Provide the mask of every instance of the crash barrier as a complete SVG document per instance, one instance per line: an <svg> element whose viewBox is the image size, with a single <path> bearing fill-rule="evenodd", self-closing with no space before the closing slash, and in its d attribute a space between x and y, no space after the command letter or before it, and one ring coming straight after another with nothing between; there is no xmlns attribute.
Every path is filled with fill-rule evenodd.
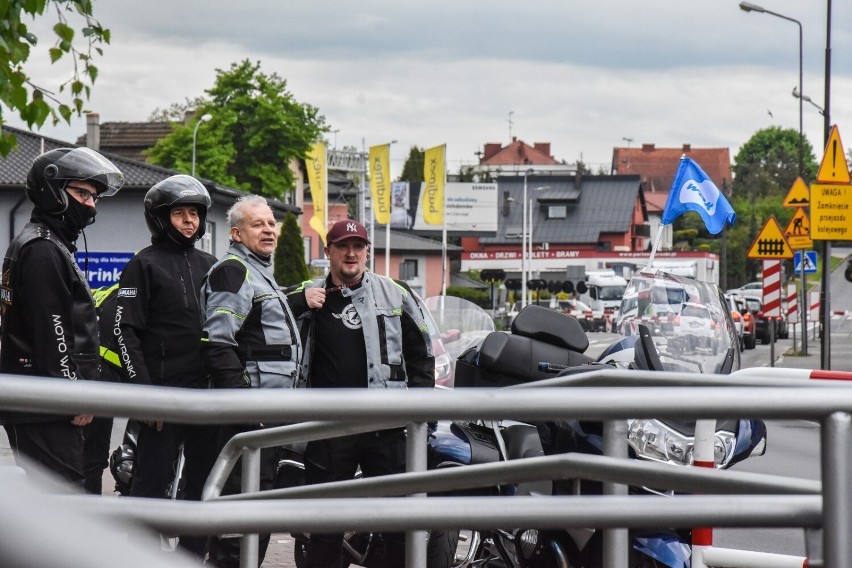
<svg viewBox="0 0 852 568"><path fill-rule="evenodd" d="M420 424L436 419L537 420L567 417L582 420L606 420L612 428L627 418L702 419L749 417L821 421L822 483L741 472L681 468L604 456L562 455L438 471L421 471L403 475L323 486L323 499L305 495L294 501L271 492L197 502L81 496L66 498L61 502L83 517L102 516L109 520L133 520L168 534L203 534L316 531L333 532L347 529L417 531L446 528L526 526L544 528L593 527L823 527L824 566L852 566L852 546L845 533L852 524L852 491L847 482L852 471L852 391L844 383L781 378L776 369L764 375L719 377L632 371L598 371L541 382L537 388L371 391L199 391L102 383L74 383L66 380L5 375L0 383L0 408L23 411L116 416L201 424L324 421L285 427L304 435L355 431L396 423ZM509 508L504 497L375 497L479 486L489 480L496 482L581 477L617 484L650 484L698 494L663 497L608 495L601 497L513 497ZM23 527L45 535L46 508L18 507L26 512L16 522ZM77 537L78 527L72 523L62 526L67 540ZM55 549L54 565L66 565L65 550ZM205 494L211 496L218 473L212 472ZM626 566L626 556L617 554L609 565ZM279 430L277 440L265 439L262 444L291 440ZM422 566L423 557L408 558L407 566ZM25 495L5 493L4 499L26 499ZM249 456L261 443L241 448ZM810 566L823 565L819 558L810 558ZM102 565L114 565L114 557L107 557ZM368 496L355 498L362 486Z"/></svg>

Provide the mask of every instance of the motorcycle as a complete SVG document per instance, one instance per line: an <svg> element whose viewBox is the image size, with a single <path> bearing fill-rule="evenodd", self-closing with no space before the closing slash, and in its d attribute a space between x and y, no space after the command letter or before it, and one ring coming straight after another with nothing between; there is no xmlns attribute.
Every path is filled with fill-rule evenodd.
<svg viewBox="0 0 852 568"><path fill-rule="evenodd" d="M614 329L624 336L595 359L584 354L590 344L580 324L570 316L536 306L528 306L514 319L510 333L492 333L463 353L456 362L456 388L506 386L614 366L619 368L726 374L740 367L736 335L719 290L715 286L657 272L634 275L626 290ZM498 423L463 421L439 422L429 438L434 468L450 467L569 452L602 454L602 424L571 419L533 424L506 421ZM538 530L534 528L513 528L483 532L472 531L471 546L455 565L512 568L593 567L602 566L603 537L599 530ZM691 466L694 440L694 423L642 419L627 421L629 457L681 466ZM691 531L662 528L656 531L630 530L630 567L689 566ZM718 422L715 438L715 467L727 468L751 456L763 454L766 443L766 425L760 420L728 420ZM602 483L581 480L483 487L478 493L492 495L576 494L589 495L602 493ZM629 487L632 494L671 494L659 488Z"/></svg>

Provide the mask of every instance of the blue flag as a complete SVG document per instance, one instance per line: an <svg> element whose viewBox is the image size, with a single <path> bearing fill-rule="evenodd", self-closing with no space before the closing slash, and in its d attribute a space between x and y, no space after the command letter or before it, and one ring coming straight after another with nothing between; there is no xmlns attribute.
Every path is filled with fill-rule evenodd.
<svg viewBox="0 0 852 568"><path fill-rule="evenodd" d="M712 234L718 234L724 228L726 220L732 226L736 218L736 213L724 196L713 182L695 161L684 156L682 157L663 212L661 223L665 225L671 224L674 220L687 211L692 210L700 214L708 231Z"/></svg>

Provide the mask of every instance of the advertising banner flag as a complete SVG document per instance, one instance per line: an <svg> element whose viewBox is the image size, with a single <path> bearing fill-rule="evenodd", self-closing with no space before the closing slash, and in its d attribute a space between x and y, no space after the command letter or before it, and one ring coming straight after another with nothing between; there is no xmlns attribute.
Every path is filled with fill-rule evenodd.
<svg viewBox="0 0 852 568"><path fill-rule="evenodd" d="M426 150L424 154L424 190L421 196L421 208L425 222L430 225L442 225L444 220L445 160L445 145L440 145Z"/></svg>
<svg viewBox="0 0 852 568"><path fill-rule="evenodd" d="M390 153L390 144L369 147L369 162L370 186L375 219L378 224L386 225L390 223L391 211L391 186L389 157Z"/></svg>
<svg viewBox="0 0 852 568"><path fill-rule="evenodd" d="M725 197L709 177L694 160L683 156L681 160L675 177L673 181L668 199L663 212L661 223L665 225L671 224L678 217L687 211L696 211L701 216L708 231L712 234L718 234L724 227L726 222L732 225L736 219L736 214Z"/></svg>
<svg viewBox="0 0 852 568"><path fill-rule="evenodd" d="M326 204L327 182L326 153L326 145L323 141L312 145L311 149L306 157L306 165L311 197L313 206L313 215L309 222L310 226L316 231L324 243L326 235Z"/></svg>

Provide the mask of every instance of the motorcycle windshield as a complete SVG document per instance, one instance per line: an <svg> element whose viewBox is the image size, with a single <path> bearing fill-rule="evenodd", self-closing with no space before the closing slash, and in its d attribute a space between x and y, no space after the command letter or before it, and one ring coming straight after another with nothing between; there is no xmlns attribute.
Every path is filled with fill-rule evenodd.
<svg viewBox="0 0 852 568"><path fill-rule="evenodd" d="M635 274L627 286L616 321L616 332L626 336L638 335L640 325L644 325L649 331L661 363L666 371L694 372L716 374L726 374L739 368L739 352L734 325L720 289L713 284L675 275L661 271L643 271Z"/></svg>

